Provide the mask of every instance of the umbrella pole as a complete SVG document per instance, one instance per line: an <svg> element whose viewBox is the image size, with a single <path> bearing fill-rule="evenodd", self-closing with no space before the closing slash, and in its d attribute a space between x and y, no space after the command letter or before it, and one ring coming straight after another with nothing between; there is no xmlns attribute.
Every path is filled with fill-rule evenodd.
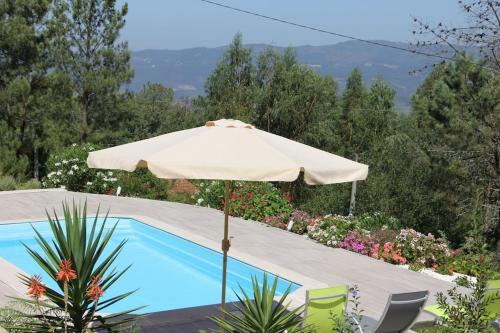
<svg viewBox="0 0 500 333"><path fill-rule="evenodd" d="M224 311L225 307L226 287L227 262L227 253L230 247L230 242L228 236L228 232L229 206L230 184L230 180L225 180L224 183L225 190L224 195L224 237L222 241L223 261L222 286L221 307Z"/></svg>

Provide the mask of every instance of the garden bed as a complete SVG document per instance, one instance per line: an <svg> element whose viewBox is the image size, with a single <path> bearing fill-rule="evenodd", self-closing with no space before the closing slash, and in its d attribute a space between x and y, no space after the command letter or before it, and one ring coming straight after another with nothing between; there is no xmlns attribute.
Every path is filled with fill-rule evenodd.
<svg viewBox="0 0 500 333"><path fill-rule="evenodd" d="M343 249L429 275L444 281L453 282L460 277L477 275L478 268L487 258L483 255L466 253L460 250L452 249L444 235L436 236L431 233L425 234L404 226L398 219L379 212L362 214L358 216L345 216L337 215L313 216L302 210L294 209L291 196L284 194L276 187L269 183L235 182L229 203L230 215L246 219L259 221L270 226L286 230L300 235L304 235L326 246ZM197 184L199 190L193 197L197 205L221 209L224 205L222 181L206 181Z"/></svg>

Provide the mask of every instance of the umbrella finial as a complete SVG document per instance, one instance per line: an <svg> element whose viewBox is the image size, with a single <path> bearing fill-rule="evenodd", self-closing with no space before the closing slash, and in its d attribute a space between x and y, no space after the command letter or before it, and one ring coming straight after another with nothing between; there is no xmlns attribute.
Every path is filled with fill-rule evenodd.
<svg viewBox="0 0 500 333"><path fill-rule="evenodd" d="M229 119L219 119L221 120L213 121L207 121L205 125L207 127L214 127L233 128L245 128L252 129L256 128L253 125L245 123L239 120Z"/></svg>

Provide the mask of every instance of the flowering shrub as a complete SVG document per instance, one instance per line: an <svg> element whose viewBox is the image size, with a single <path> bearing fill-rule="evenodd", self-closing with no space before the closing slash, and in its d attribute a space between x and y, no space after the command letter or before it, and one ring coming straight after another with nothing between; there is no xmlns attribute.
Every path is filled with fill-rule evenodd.
<svg viewBox="0 0 500 333"><path fill-rule="evenodd" d="M375 259L377 259L391 263L396 264L406 264L407 260L402 254L401 248L396 247L394 243L390 242L385 242L382 247L381 243L376 243L372 244L370 251L370 256Z"/></svg>
<svg viewBox="0 0 500 333"><path fill-rule="evenodd" d="M396 240L397 232L385 226L377 230L370 232L369 236L371 245L370 253L369 254L372 258L377 259L391 263L398 264L404 264L408 261L402 254L401 249L397 247Z"/></svg>
<svg viewBox="0 0 500 333"><path fill-rule="evenodd" d="M362 230L351 230L344 239L344 240L340 242L339 247L347 250L365 255L370 255L371 244L369 234L369 232Z"/></svg>
<svg viewBox="0 0 500 333"><path fill-rule="evenodd" d="M274 216L280 216L279 219L283 219L288 218L292 210L290 202L282 195L281 191L270 183L262 182L234 182L229 202L229 209L230 215L258 221L264 221L264 218ZM220 181L211 181L207 182L202 182L198 184L199 191L194 196L197 205L222 209L224 204L224 184Z"/></svg>
<svg viewBox="0 0 500 333"><path fill-rule="evenodd" d="M399 234L388 228L384 227L371 232L366 231L358 227L347 234L345 238L340 242L338 246L345 249L362 254L369 255L373 258L388 262L395 264L404 264L409 263L413 269L430 268L436 269L445 264L450 260L452 253L448 247L446 240L439 238L435 238L432 234L424 235L412 229L402 229Z"/></svg>
<svg viewBox="0 0 500 333"><path fill-rule="evenodd" d="M286 230L288 223L288 215L286 214L281 214L283 215L275 216L268 216L263 218L262 222L269 225L273 227L275 227Z"/></svg>
<svg viewBox="0 0 500 333"><path fill-rule="evenodd" d="M198 206L208 207L213 208L221 209L223 207L224 193L224 183L221 181L202 181L197 184L198 192L193 195L193 198Z"/></svg>
<svg viewBox="0 0 500 333"><path fill-rule="evenodd" d="M451 258L452 254L445 239L436 237L430 233L425 235L412 229L402 229L396 239L396 243L401 250L403 255L412 265L412 267L417 269L426 267L435 269L444 264Z"/></svg>
<svg viewBox="0 0 500 333"><path fill-rule="evenodd" d="M292 207L288 200L284 198L280 190L278 189L270 183L261 182L263 183L241 183L235 185L230 197L230 203L229 207L231 215L253 220L262 221L266 216L284 215L288 215L292 212Z"/></svg>
<svg viewBox="0 0 500 333"><path fill-rule="evenodd" d="M386 227L383 227L376 230L370 232L370 240L372 244L377 244L375 243L384 244L388 242L394 243L396 240L398 233L394 230L390 229Z"/></svg>
<svg viewBox="0 0 500 333"><path fill-rule="evenodd" d="M113 171L100 171L96 169L92 169L87 166L86 160L89 152L99 148L91 144L86 144L79 146L75 144L56 155L49 157L47 164L47 175L42 182L43 187L64 187L71 191L82 191L96 193L105 193L114 187L117 180Z"/></svg>
<svg viewBox="0 0 500 333"><path fill-rule="evenodd" d="M307 228L312 221L312 218L307 212L297 209L292 212L290 219L293 223L291 231L293 232L301 235L307 232Z"/></svg>
<svg viewBox="0 0 500 333"><path fill-rule="evenodd" d="M342 242L349 232L355 229L355 224L351 217L347 217L338 215L334 215L332 216L328 216L312 224L307 227L308 236L313 239L328 246L334 247L338 247L341 241Z"/></svg>

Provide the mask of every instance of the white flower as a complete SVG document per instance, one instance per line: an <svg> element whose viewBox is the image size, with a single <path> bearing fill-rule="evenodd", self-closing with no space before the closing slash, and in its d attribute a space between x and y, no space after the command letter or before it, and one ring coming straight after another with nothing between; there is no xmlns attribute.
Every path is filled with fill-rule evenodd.
<svg viewBox="0 0 500 333"><path fill-rule="evenodd" d="M77 170L79 169L78 166L79 165L74 165L73 164L72 169Z"/></svg>
<svg viewBox="0 0 500 333"><path fill-rule="evenodd" d="M61 164L60 162L57 162L53 165L58 166L62 165Z"/></svg>
<svg viewBox="0 0 500 333"><path fill-rule="evenodd" d="M63 160L62 162L63 164L67 164L69 162L67 160Z"/></svg>
<svg viewBox="0 0 500 333"><path fill-rule="evenodd" d="M73 170L71 170L67 173L70 175L73 175L74 174Z"/></svg>
<svg viewBox="0 0 500 333"><path fill-rule="evenodd" d="M206 191L206 193L209 193L210 192L210 188L207 188Z"/></svg>
<svg viewBox="0 0 500 333"><path fill-rule="evenodd" d="M62 174L62 173L59 169L56 173L57 176L58 174L58 176Z"/></svg>
<svg viewBox="0 0 500 333"><path fill-rule="evenodd" d="M108 171L108 176L113 176L113 172L112 171Z"/></svg>
<svg viewBox="0 0 500 333"><path fill-rule="evenodd" d="M197 201L197 204L200 205L201 205L201 203L205 200L203 198L199 198Z"/></svg>
<svg viewBox="0 0 500 333"><path fill-rule="evenodd" d="M78 144L74 143L73 142L72 147L76 147L77 145Z"/></svg>
<svg viewBox="0 0 500 333"><path fill-rule="evenodd" d="M90 186L91 184L92 186L92 182L87 182L86 185Z"/></svg>

